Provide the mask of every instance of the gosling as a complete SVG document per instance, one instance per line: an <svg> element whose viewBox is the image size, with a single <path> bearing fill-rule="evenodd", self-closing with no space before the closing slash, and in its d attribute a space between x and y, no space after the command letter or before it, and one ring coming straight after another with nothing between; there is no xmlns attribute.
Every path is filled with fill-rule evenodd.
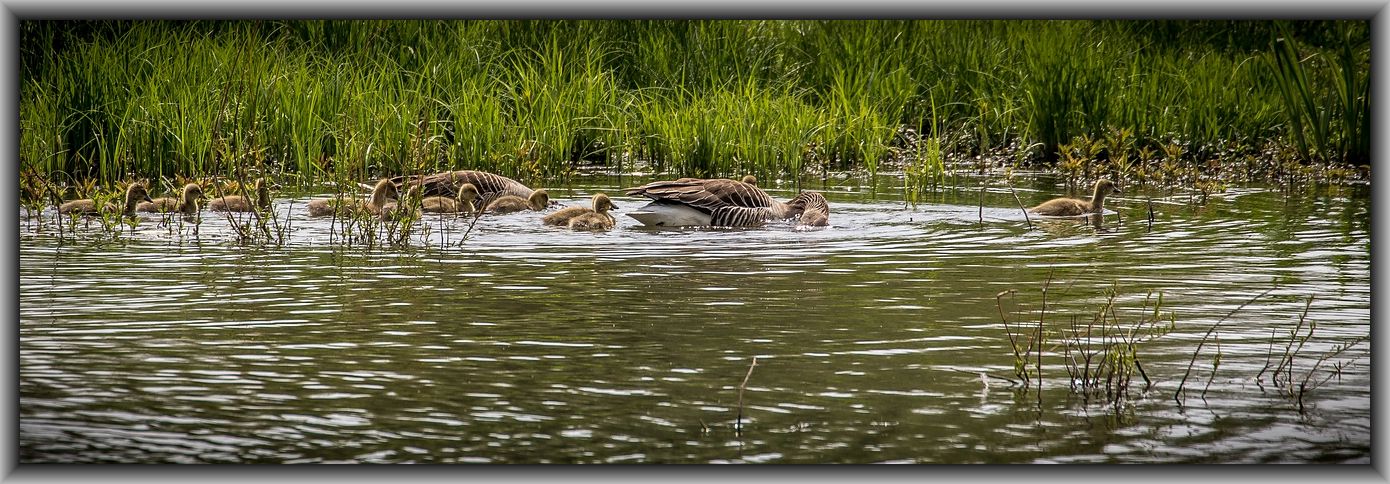
<svg viewBox="0 0 1390 484"><path fill-rule="evenodd" d="M263 179L258 179L252 184L256 199L255 205L246 196L238 195L227 195L212 199L207 206L211 211L232 212L239 212L264 211L269 209L271 200L269 192L269 188Z"/></svg>
<svg viewBox="0 0 1390 484"><path fill-rule="evenodd" d="M420 213L419 208L413 204L415 201L420 200L422 190L420 185L415 185L410 188L402 199L385 203L379 211L378 216L381 221L395 221L410 218L418 218Z"/></svg>
<svg viewBox="0 0 1390 484"><path fill-rule="evenodd" d="M370 200L365 202L357 199L345 199L338 197L327 199L314 199L307 204L310 217L326 216L336 214L347 215L357 212L364 212L379 216L384 206L390 201L398 198L398 191L395 185L388 179L383 179L376 184L372 192Z"/></svg>
<svg viewBox="0 0 1390 484"><path fill-rule="evenodd" d="M527 198L523 198L513 195L505 195L500 197L488 204L486 211L491 213L502 214L516 212L524 210L540 211L549 206L549 200L548 193L543 189L537 189Z"/></svg>
<svg viewBox="0 0 1390 484"><path fill-rule="evenodd" d="M617 221L608 211L617 208L612 202L609 197L602 193L598 193L593 198L593 209L587 210L575 215L568 220L567 224L570 229L575 230L604 231L613 229Z"/></svg>
<svg viewBox="0 0 1390 484"><path fill-rule="evenodd" d="M1107 179L1100 179L1095 184L1093 196L1089 201L1075 198L1061 197L1050 200L1029 209L1030 212L1046 216L1056 216L1060 217L1075 216L1093 213L1099 213L1103 211L1103 202L1107 194L1111 193L1118 194L1122 192L1114 183Z"/></svg>
<svg viewBox="0 0 1390 484"><path fill-rule="evenodd" d="M471 183L464 183L458 190L457 199L440 196L425 197L422 201L422 210L427 213L462 213L471 214L477 211L474 203L479 197L478 189Z"/></svg>
<svg viewBox="0 0 1390 484"><path fill-rule="evenodd" d="M542 224L556 226L569 226L572 219L587 214L591 214L597 212L606 213L607 210L617 208L606 194L599 193L592 196L592 207L572 206L564 208L542 218Z"/></svg>
<svg viewBox="0 0 1390 484"><path fill-rule="evenodd" d="M59 206L59 213L67 214L98 215L103 212L108 213L115 213L121 210L116 205L109 203L104 205L103 210L99 210L94 199L80 199L66 202ZM135 213L137 205L142 201L151 201L147 190L143 184L133 183L126 189L124 211L120 213L129 216Z"/></svg>
<svg viewBox="0 0 1390 484"><path fill-rule="evenodd" d="M185 215L193 215L199 211L198 201L203 197L203 190L197 183L189 183L183 187L181 198L165 197L157 198L137 204L136 211L140 212L155 213L181 212Z"/></svg>

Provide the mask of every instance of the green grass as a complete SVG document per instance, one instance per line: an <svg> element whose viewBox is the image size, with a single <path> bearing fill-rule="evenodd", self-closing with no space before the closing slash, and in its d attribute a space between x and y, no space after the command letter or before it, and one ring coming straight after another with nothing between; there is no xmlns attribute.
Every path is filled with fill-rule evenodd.
<svg viewBox="0 0 1390 484"><path fill-rule="evenodd" d="M1140 152L1178 143L1189 162L1233 158L1232 152L1256 153L1273 144L1297 162L1369 163L1369 26L1367 22L1105 21L286 21L21 21L20 170L108 182L139 176L246 176L245 171L299 175L298 180L363 180L385 175L457 168L487 169L532 182L564 177L580 164L599 164L617 170L650 169L673 175L782 177L826 170L852 170L945 169L937 160L1016 152L1046 164L1062 160L1061 148L1079 137L1101 139L1118 130L1131 134L1124 162L1140 162ZM921 134L914 139L933 146L904 146L908 128Z"/></svg>

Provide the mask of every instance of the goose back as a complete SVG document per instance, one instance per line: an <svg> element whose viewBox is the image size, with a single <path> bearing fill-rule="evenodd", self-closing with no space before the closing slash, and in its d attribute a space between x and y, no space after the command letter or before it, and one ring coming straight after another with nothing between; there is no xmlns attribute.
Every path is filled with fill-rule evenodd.
<svg viewBox="0 0 1390 484"><path fill-rule="evenodd" d="M97 215L104 211L108 213L113 213L119 211L126 215L132 215L136 210L138 205L141 201L148 202L152 201L145 186L139 183L134 183L126 189L124 201L124 208L108 203L99 210L95 201L91 199L82 199L66 202L59 206L59 212L66 214L71 213L87 215Z"/></svg>
<svg viewBox="0 0 1390 484"><path fill-rule="evenodd" d="M659 181L628 189L627 194L646 197L654 201L643 208L627 214L647 225L705 225L742 227L762 225L768 219L781 219L799 215L805 202L790 205L777 201L764 191L753 185L736 180L681 178L673 181ZM703 216L708 216L707 223Z"/></svg>
<svg viewBox="0 0 1390 484"><path fill-rule="evenodd" d="M1029 209L1030 212L1046 216L1056 216L1063 217L1102 212L1104 200L1107 194L1121 192L1117 185L1107 179L1099 179L1094 186L1094 191L1090 200L1065 197L1054 198Z"/></svg>
<svg viewBox="0 0 1390 484"><path fill-rule="evenodd" d="M440 196L456 199L460 188L465 183L474 185L478 194L477 206L486 207L498 198L509 195L525 199L530 198L535 190L513 179L493 173L475 170L458 170L427 175L404 175L389 179L399 187L408 184L418 184L422 186L424 196Z"/></svg>

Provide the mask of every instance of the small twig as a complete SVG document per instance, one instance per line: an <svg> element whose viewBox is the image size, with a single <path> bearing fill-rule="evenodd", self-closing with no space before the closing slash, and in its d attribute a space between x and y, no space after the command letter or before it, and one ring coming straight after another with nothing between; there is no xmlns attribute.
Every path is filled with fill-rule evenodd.
<svg viewBox="0 0 1390 484"><path fill-rule="evenodd" d="M756 365L756 356L753 356L748 371L739 387L738 400L738 411L735 428L736 432L741 432L742 426L743 404L743 396L746 385Z"/></svg>
<svg viewBox="0 0 1390 484"><path fill-rule="evenodd" d="M1015 363L1017 376L1021 378L1025 387L1027 386L1027 377L1025 369L1024 357L1019 352L1019 346L1016 339L1008 325L1007 319L1002 309L1002 297L1006 294L1013 294L1014 290L1001 291L996 296L996 304L1000 314L1006 334L1010 341L1011 345L1011 349L1015 357Z"/></svg>
<svg viewBox="0 0 1390 484"><path fill-rule="evenodd" d="M1152 227L1155 220L1155 214L1151 198L1147 198L1148 218L1148 231L1152 232Z"/></svg>
<svg viewBox="0 0 1390 484"><path fill-rule="evenodd" d="M1205 385L1200 395L1205 401L1205 397L1208 392L1210 386L1214 380L1214 377L1219 368L1222 356L1221 345L1219 337L1219 332L1217 332L1215 340L1217 351L1216 355L1213 358L1213 368L1208 380Z"/></svg>
<svg viewBox="0 0 1390 484"><path fill-rule="evenodd" d="M1028 226L1030 230L1033 228L1030 217L1027 210L1022 203L1016 192L1012 186L1010 186L1010 191L1024 215Z"/></svg>
<svg viewBox="0 0 1390 484"><path fill-rule="evenodd" d="M1036 368L1038 385L1037 392L1038 405L1041 407L1042 403L1042 384L1041 365L1042 353L1044 348L1043 333L1043 328L1045 317L1048 288L1053 277L1053 272L1051 269L1042 289L1042 304L1036 338L1038 349L1036 357Z"/></svg>
<svg viewBox="0 0 1390 484"><path fill-rule="evenodd" d="M985 191L986 186L982 183L980 190L979 203L979 223L982 224L983 222L983 207Z"/></svg>
<svg viewBox="0 0 1390 484"><path fill-rule="evenodd" d="M1182 403L1180 398L1186 381L1190 375L1196 359L1203 345L1220 324L1246 306L1273 291L1276 288L1270 288L1244 303L1224 316L1209 328L1193 354L1185 373L1173 397L1181 407Z"/></svg>
<svg viewBox="0 0 1390 484"><path fill-rule="evenodd" d="M972 375L983 375L992 378L1003 380L1009 382L1011 386L1019 386L1020 384L1017 380L987 372L979 371L973 371L957 369L951 369L954 371Z"/></svg>

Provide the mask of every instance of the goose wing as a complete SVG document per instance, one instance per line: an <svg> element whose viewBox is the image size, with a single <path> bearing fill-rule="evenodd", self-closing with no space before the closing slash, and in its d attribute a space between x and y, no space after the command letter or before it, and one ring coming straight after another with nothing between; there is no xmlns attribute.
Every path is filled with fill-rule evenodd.
<svg viewBox="0 0 1390 484"><path fill-rule="evenodd" d="M404 175L391 178L391 181L399 187L409 184L421 184L424 196L440 196L452 198L456 197L458 188L465 183L472 183L479 191L479 206L485 206L503 195L513 195L523 198L529 198L534 190L515 180L495 173L473 170L457 170L426 175Z"/></svg>
<svg viewBox="0 0 1390 484"><path fill-rule="evenodd" d="M662 203L675 203L685 205L709 214L713 214L721 209L754 208L772 208L777 202L763 190L737 180L681 178L677 180L652 182L641 186L627 189L627 195L643 196ZM744 210L731 210L738 213Z"/></svg>

